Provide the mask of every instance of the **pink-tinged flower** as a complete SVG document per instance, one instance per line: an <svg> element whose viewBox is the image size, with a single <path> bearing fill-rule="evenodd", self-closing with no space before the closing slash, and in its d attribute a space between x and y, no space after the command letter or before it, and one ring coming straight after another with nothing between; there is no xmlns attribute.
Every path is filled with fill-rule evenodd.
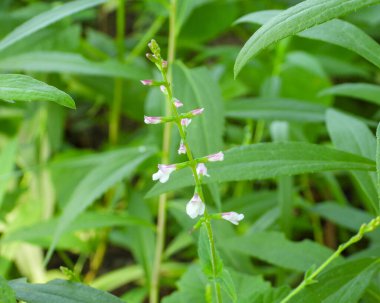
<svg viewBox="0 0 380 303"><path fill-rule="evenodd" d="M192 120L188 118L184 118L182 119L181 120L181 125L187 127L189 126Z"/></svg>
<svg viewBox="0 0 380 303"><path fill-rule="evenodd" d="M186 147L183 141L184 140L181 140L180 145L178 150L178 154L186 154Z"/></svg>
<svg viewBox="0 0 380 303"><path fill-rule="evenodd" d="M224 160L224 156L223 152L217 152L219 153L212 154L208 156L207 157L208 161L213 162L219 161L223 161Z"/></svg>
<svg viewBox="0 0 380 303"><path fill-rule="evenodd" d="M199 163L197 166L196 171L199 177L200 176L206 176L210 177L209 176L207 173L207 168L205 164L203 163Z"/></svg>
<svg viewBox="0 0 380 303"><path fill-rule="evenodd" d="M202 216L204 213L205 209L205 205L197 193L195 193L191 200L187 203L186 208L186 213L193 219L197 217L198 216Z"/></svg>
<svg viewBox="0 0 380 303"><path fill-rule="evenodd" d="M194 116L202 114L204 110L204 108L199 108L197 109L191 111L191 112Z"/></svg>
<svg viewBox="0 0 380 303"><path fill-rule="evenodd" d="M232 224L237 225L240 223L238 222L244 219L244 214L240 214L235 212L224 212L226 213L222 213L222 218L226 220L231 222Z"/></svg>
<svg viewBox="0 0 380 303"><path fill-rule="evenodd" d="M158 171L154 174L153 174L152 178L154 181L158 180L162 183L163 183L167 182L170 176L170 174L176 170L176 164L168 165L159 164L158 167Z"/></svg>
<svg viewBox="0 0 380 303"><path fill-rule="evenodd" d="M163 85L161 85L160 88L161 92L165 95L169 95L168 94L167 88Z"/></svg>
<svg viewBox="0 0 380 303"><path fill-rule="evenodd" d="M165 60L163 60L162 63L162 68L165 69L168 67L168 62Z"/></svg>
<svg viewBox="0 0 380 303"><path fill-rule="evenodd" d="M146 86L152 86L153 84L153 80L141 80L141 83Z"/></svg>
<svg viewBox="0 0 380 303"><path fill-rule="evenodd" d="M156 117L148 116L144 116L144 122L147 124L158 124L163 122L162 117Z"/></svg>
<svg viewBox="0 0 380 303"><path fill-rule="evenodd" d="M182 107L183 105L183 104L180 100L176 99L174 99L174 104L176 108Z"/></svg>

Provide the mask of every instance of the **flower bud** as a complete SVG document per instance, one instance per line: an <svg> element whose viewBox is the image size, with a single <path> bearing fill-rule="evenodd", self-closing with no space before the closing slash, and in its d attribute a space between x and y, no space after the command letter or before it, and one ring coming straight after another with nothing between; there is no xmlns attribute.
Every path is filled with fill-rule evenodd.
<svg viewBox="0 0 380 303"><path fill-rule="evenodd" d="M159 58L160 56L160 48L157 42L153 39L148 44L148 46L154 55Z"/></svg>
<svg viewBox="0 0 380 303"><path fill-rule="evenodd" d="M148 116L144 116L144 123L149 124L158 124L164 122L162 117L156 117Z"/></svg>
<svg viewBox="0 0 380 303"><path fill-rule="evenodd" d="M160 88L161 92L165 95L168 95L168 91L166 87L163 85L161 85Z"/></svg>
<svg viewBox="0 0 380 303"><path fill-rule="evenodd" d="M205 164L203 163L199 163L197 166L196 171L199 177L200 176L205 176L209 177L209 175L207 173L207 168Z"/></svg>
<svg viewBox="0 0 380 303"><path fill-rule="evenodd" d="M140 80L141 83L146 86L152 86L153 84L153 80Z"/></svg>
<svg viewBox="0 0 380 303"><path fill-rule="evenodd" d="M183 141L184 140L181 140L180 145L178 150L178 154L186 154L186 147Z"/></svg>
<svg viewBox="0 0 380 303"><path fill-rule="evenodd" d="M189 126L192 120L187 118L183 118L182 120L181 118L181 125L187 127Z"/></svg>
<svg viewBox="0 0 380 303"><path fill-rule="evenodd" d="M204 110L204 108L197 108L199 109L192 110L190 113L194 116L202 114Z"/></svg>
<svg viewBox="0 0 380 303"><path fill-rule="evenodd" d="M176 99L174 99L174 104L176 108L182 107L183 105L183 104L180 100Z"/></svg>
<svg viewBox="0 0 380 303"><path fill-rule="evenodd" d="M238 225L240 221L244 219L244 214L239 214L235 212L226 212L221 214L222 218L230 222L235 225Z"/></svg>
<svg viewBox="0 0 380 303"><path fill-rule="evenodd" d="M207 156L208 161L213 162L219 161L223 161L224 160L224 156L223 152L217 152L219 153L212 154Z"/></svg>

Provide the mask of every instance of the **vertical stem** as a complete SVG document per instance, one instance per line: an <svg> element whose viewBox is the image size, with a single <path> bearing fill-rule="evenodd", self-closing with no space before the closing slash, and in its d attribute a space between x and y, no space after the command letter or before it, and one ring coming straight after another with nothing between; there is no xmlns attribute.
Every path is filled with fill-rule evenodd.
<svg viewBox="0 0 380 303"><path fill-rule="evenodd" d="M152 274L150 284L150 303L157 303L159 298L159 283L160 271L165 239L166 215L167 194L162 194L159 198L157 226L157 236L154 260ZM170 8L169 27L168 59L167 57L169 70L168 73L168 78L169 84L172 80L172 71L171 66L175 58L176 36L176 31L175 27L176 21L176 0L172 0ZM171 134L171 123L165 123L164 127L163 142L163 151L161 163L169 163L169 157ZM169 116L171 109L170 105L172 102L172 93L167 98L165 109L165 114Z"/></svg>
<svg viewBox="0 0 380 303"><path fill-rule="evenodd" d="M116 78L114 85L114 97L112 105L110 114L109 129L109 139L111 144L116 144L118 140L119 134L120 116L122 99L123 95L123 78ZM125 0L118 0L117 17L117 31L116 35L117 53L118 60L121 62L124 62L125 48L124 42L125 32Z"/></svg>

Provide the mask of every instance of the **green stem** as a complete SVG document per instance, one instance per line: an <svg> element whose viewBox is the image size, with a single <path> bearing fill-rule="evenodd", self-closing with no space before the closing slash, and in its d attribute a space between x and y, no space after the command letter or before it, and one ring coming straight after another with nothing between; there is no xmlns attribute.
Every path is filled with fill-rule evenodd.
<svg viewBox="0 0 380 303"><path fill-rule="evenodd" d="M336 251L322 264L314 271L309 275L307 275L300 285L296 288L283 299L280 303L284 303L289 302L289 300L301 291L307 286L311 284L315 283L315 278L334 260L339 257L344 250L353 244L361 240L364 234L370 232L374 230L380 226L380 215L372 220L368 223L362 225L357 234L352 237L345 243L340 245Z"/></svg>
<svg viewBox="0 0 380 303"><path fill-rule="evenodd" d="M153 266L150 284L150 303L157 303L159 298L159 284L161 268L162 257L164 249L165 240L166 214L167 194L162 194L159 198L157 225L157 236ZM168 60L167 58L169 70L168 78L164 80L169 83L168 79L171 83L172 79L171 65L174 61L175 57L176 37L175 33L176 15L176 0L172 0L170 8L169 27ZM163 138L163 144L162 163L168 163L169 157L171 134L171 123L165 123ZM170 103L172 103L172 92L170 87L170 96L167 97L167 104L165 107L165 112L166 116L170 114L171 110Z"/></svg>
<svg viewBox="0 0 380 303"><path fill-rule="evenodd" d="M114 97L112 105L110 114L109 131L109 139L111 144L116 144L118 140L119 136L119 131L121 111L121 107L123 95L123 78L116 78L114 85ZM118 0L117 17L117 30L116 37L117 51L117 55L118 59L121 63L124 62L125 48L124 40L125 34L125 0Z"/></svg>

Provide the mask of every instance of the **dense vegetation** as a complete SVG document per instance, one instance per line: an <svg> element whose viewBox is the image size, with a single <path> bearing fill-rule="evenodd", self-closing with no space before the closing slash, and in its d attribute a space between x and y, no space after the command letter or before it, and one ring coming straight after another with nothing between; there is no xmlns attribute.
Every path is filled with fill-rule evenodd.
<svg viewBox="0 0 380 303"><path fill-rule="evenodd" d="M72 0L68 1L2 0L0 4L0 203L0 303L112 303L129 302L200 303L204 302L271 303L380 303L380 227L380 168L380 32L380 0L139 0Z"/></svg>

